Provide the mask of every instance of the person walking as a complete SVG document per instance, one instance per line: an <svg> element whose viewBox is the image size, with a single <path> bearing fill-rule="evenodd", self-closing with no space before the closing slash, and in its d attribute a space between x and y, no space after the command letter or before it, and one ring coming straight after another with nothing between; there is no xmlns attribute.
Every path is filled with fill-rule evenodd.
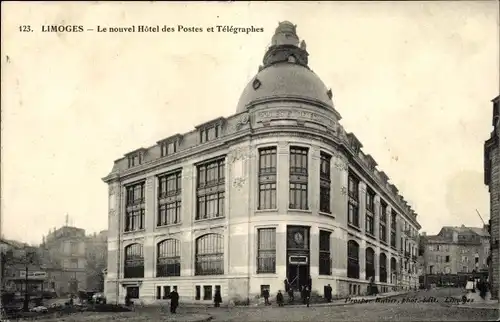
<svg viewBox="0 0 500 322"><path fill-rule="evenodd" d="M170 305L170 312L173 314L177 313L176 312L176 310L179 304L179 294L178 294L176 289L174 288L172 292L170 294L170 300L171 298Z"/></svg>
<svg viewBox="0 0 500 322"><path fill-rule="evenodd" d="M307 306L308 308L310 305L310 297L311 291L309 287L310 286L305 286L304 291L305 303Z"/></svg>
<svg viewBox="0 0 500 322"><path fill-rule="evenodd" d="M326 287L325 292L325 297L327 301L327 302L331 302L332 300L332 288L329 283Z"/></svg>
<svg viewBox="0 0 500 322"><path fill-rule="evenodd" d="M214 307L220 307L220 303L222 303L222 299L220 289L216 289L214 296Z"/></svg>
<svg viewBox="0 0 500 322"><path fill-rule="evenodd" d="M263 296L265 301L265 305L270 305L269 299L270 293L268 288L267 288L263 290Z"/></svg>
<svg viewBox="0 0 500 322"><path fill-rule="evenodd" d="M284 307L284 298L282 292L281 294L281 290L279 290L277 295L276 299L278 306L282 307L283 305Z"/></svg>

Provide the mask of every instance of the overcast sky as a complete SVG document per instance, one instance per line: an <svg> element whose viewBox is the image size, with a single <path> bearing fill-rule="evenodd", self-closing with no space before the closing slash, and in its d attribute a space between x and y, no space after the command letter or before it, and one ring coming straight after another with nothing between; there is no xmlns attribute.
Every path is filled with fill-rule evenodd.
<svg viewBox="0 0 500 322"><path fill-rule="evenodd" d="M279 21L288 20L296 24L299 37L307 42L310 66L333 92L335 104L346 130L355 133L364 146L365 153L371 154L417 212L424 231L436 234L443 225L483 226L476 208L486 221L489 216L489 197L483 181L483 144L491 131L492 99L499 94L498 1L444 2L296 3L101 3L68 3L36 4L2 3L2 232L5 237L35 243L39 243L50 228L63 226L67 212L73 224L93 233L107 228L107 185L100 180L110 172L114 160L139 147L146 147L173 134L187 132L204 121L233 114L242 89L256 73ZM91 32L58 34L40 32L41 24L73 24L93 28L97 26L165 25L174 27L178 25L206 27L221 25L264 27L264 33L239 34L225 33L154 33L116 34ZM34 32L20 33L19 25L30 24Z"/></svg>

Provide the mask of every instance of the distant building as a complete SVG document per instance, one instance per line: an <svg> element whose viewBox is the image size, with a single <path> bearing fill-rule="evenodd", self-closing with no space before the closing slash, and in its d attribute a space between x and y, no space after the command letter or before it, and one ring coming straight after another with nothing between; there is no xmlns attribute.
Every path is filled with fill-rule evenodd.
<svg viewBox="0 0 500 322"><path fill-rule="evenodd" d="M499 245L500 235L500 142L500 96L492 100L493 104L493 114L492 118L493 130L488 140L486 140L484 147L484 183L488 186L490 195L490 219L491 241L491 271L490 280L492 288L491 293L493 299L499 299L500 265L500 249Z"/></svg>
<svg viewBox="0 0 500 322"><path fill-rule="evenodd" d="M487 260L489 253L489 235L486 227L481 228L471 227L466 227L462 225L461 227L443 227L437 235L420 237L424 242L425 248L423 261L425 266L425 274L452 274L478 272L487 270Z"/></svg>
<svg viewBox="0 0 500 322"><path fill-rule="evenodd" d="M64 226L56 230L52 231L48 234L42 247L45 251L46 257L51 266L60 268L59 272L53 275L51 281L54 285L56 290L59 294L73 293L87 289L87 284L86 267L87 263L86 254L86 238L84 229L68 226Z"/></svg>
<svg viewBox="0 0 500 322"><path fill-rule="evenodd" d="M87 263L86 267L87 283L87 291L94 291L103 292L104 288L104 271L107 266L107 231L102 231L98 234L88 235L86 239L86 255Z"/></svg>

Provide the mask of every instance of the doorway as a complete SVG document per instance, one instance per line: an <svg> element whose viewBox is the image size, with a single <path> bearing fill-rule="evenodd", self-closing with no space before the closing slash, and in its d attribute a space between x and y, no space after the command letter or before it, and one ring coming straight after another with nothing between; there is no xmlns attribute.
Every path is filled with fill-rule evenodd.
<svg viewBox="0 0 500 322"><path fill-rule="evenodd" d="M288 263L287 275L288 281L292 287L296 290L300 290L300 287L307 284L307 280L309 275L309 269L308 265L302 265L292 264Z"/></svg>

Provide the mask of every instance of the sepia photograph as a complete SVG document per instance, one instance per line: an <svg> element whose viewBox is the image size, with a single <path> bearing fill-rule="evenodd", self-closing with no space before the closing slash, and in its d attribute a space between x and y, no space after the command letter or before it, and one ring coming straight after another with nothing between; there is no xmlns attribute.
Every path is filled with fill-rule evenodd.
<svg viewBox="0 0 500 322"><path fill-rule="evenodd" d="M3 1L1 5L1 98L0 321L292 321L500 321L500 0L476 1L231 1L227 2L163 1L42 1Z"/></svg>

